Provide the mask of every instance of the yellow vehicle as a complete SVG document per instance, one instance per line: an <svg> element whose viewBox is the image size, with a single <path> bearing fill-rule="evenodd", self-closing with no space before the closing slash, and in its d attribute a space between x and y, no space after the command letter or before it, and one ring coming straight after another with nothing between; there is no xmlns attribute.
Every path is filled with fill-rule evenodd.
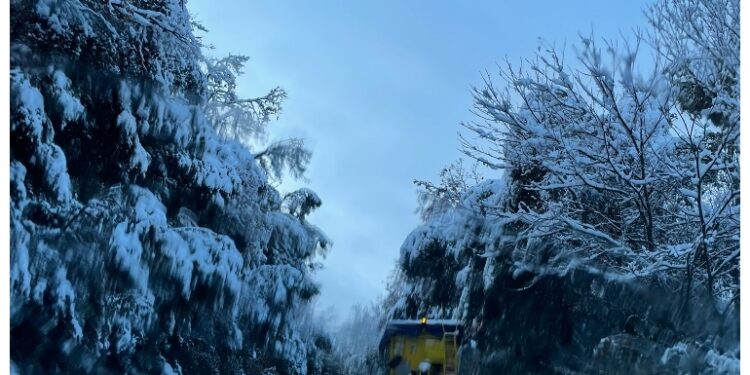
<svg viewBox="0 0 750 375"><path fill-rule="evenodd" d="M380 342L380 349L385 355L388 366L388 375L426 374L431 375L458 375L459 362L458 349L460 337L460 323L455 320L430 320L423 318L419 320L392 320L387 324Z"/></svg>

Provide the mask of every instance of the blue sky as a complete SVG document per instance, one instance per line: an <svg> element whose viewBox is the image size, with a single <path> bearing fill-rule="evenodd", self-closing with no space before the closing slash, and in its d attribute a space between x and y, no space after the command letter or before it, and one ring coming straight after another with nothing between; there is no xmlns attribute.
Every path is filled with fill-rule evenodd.
<svg viewBox="0 0 750 375"><path fill-rule="evenodd" d="M281 191L307 185L320 194L324 205L309 218L332 238L334 246L317 277L322 286L318 308L333 307L341 317L356 303L367 303L384 293L384 287L406 235L418 224L414 179L435 180L440 169L459 157L457 137L460 122L472 119L470 88L480 83L483 70L491 71L506 58L515 63L534 54L541 39L559 46L566 45L570 59L579 33L611 38L646 26L642 11L647 2L630 0L586 1L403 1L304 1L190 0L188 5L196 19L209 29L204 39L216 47L213 55L242 54L251 58L240 81L240 92L247 96L258 96L279 85L289 93L281 118L271 124L271 138L303 137L314 152L306 182L284 181Z"/></svg>

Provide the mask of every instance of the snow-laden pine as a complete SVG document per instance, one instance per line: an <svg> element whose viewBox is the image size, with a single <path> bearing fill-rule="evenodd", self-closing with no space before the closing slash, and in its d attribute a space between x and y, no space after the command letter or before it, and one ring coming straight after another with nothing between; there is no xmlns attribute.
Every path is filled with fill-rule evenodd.
<svg viewBox="0 0 750 375"><path fill-rule="evenodd" d="M287 171L297 178L303 173L310 154L299 141L276 143L255 152L247 145L266 141L266 123L279 113L285 93L279 88L260 98L243 99L236 94L236 78L247 58L232 56L218 60L204 57L200 40L192 31L202 28L191 19L183 1L115 0L27 0L11 2L11 183L11 360L17 373L259 373L264 370L295 374L320 372L320 350L294 319L319 289L311 277L317 257L331 242L305 217L322 203L315 193L306 189L282 197L268 179L278 180Z"/></svg>

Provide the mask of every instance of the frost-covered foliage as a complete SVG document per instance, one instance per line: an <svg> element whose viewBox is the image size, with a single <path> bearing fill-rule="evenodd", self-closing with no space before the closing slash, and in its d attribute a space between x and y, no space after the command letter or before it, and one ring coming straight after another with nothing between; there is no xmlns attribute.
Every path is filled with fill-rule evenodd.
<svg viewBox="0 0 750 375"><path fill-rule="evenodd" d="M439 184L434 184L428 181L415 180L414 182L420 189L418 196L419 203L417 212L419 213L422 220L427 220L432 216L437 214L444 213L446 209L454 208L460 203L462 196L470 187L479 183L483 178L479 173L477 167L479 166L475 163L471 170L467 170L463 164L463 159L459 159L447 167L441 170L440 175L441 180Z"/></svg>
<svg viewBox="0 0 750 375"><path fill-rule="evenodd" d="M283 89L276 87L264 96L255 98L240 98L237 92L237 77L242 74L242 69L249 57L243 56L231 55L221 59L208 59L205 63L207 71L208 95L204 108L206 116L219 135L229 139L239 140L246 144L262 143L266 141L268 133L266 126L270 119L280 114L286 93ZM305 147L304 140L296 138L273 142L254 155L271 180L280 181L286 172L298 179L303 177L312 153Z"/></svg>
<svg viewBox="0 0 750 375"><path fill-rule="evenodd" d="M452 165L443 172L440 185L423 183L423 223L406 238L391 289L393 316L412 318L423 316L463 319L468 336L478 341L485 373L516 372L555 372L656 373L663 371L718 373L735 373L738 358L739 280L739 1L663 0L647 10L652 33L610 43L583 37L572 62L551 45L541 45L539 54L516 68L510 64L500 68L499 79L487 75L484 86L474 90L476 120L463 125L467 132L461 138L464 153L503 176L478 183Z"/></svg>
<svg viewBox="0 0 750 375"><path fill-rule="evenodd" d="M263 131L268 120L279 112L284 93L278 88L262 100L239 100L234 93L236 76L244 59L234 56L218 61L205 58L184 1L112 0L21 0L11 2L11 203L11 357L17 373L260 373L268 366L283 374L306 374L319 348L290 317L297 315L318 290L311 277L317 255L331 244L321 231L306 221L306 215L322 203L313 192L305 189L304 200L283 199L270 183L268 172L244 140ZM299 177L310 154L305 149L300 156L287 157L270 172L278 174L286 167Z"/></svg>
<svg viewBox="0 0 750 375"><path fill-rule="evenodd" d="M303 140L296 138L275 142L270 144L262 151L256 154L256 158L260 164L267 172L272 179L280 181L285 171L295 178L301 178L304 174L311 156L310 152L305 146Z"/></svg>
<svg viewBox="0 0 750 375"><path fill-rule="evenodd" d="M265 125L273 116L277 116L281 111L281 105L286 96L286 92L279 87L275 88L265 96L257 98L240 98L237 93L237 77L242 74L242 68L249 58L245 56L230 55L221 59L211 59L207 61L207 75L209 93L206 113L220 134L232 138L244 138L248 137L261 138L266 135Z"/></svg>

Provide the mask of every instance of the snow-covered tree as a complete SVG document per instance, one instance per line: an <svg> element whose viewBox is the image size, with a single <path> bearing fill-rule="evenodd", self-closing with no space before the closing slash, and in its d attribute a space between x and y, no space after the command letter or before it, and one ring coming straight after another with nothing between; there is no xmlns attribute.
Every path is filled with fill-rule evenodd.
<svg viewBox="0 0 750 375"><path fill-rule="evenodd" d="M566 247L579 248L584 256L614 267L631 265L610 258L623 256L633 258L641 253L658 251L657 244L665 242L666 231L661 220L669 217L660 203L670 194L668 172L664 159L670 158L674 144L663 109L670 104L670 91L657 66L648 77L640 77L636 71L637 48L623 48L609 43L606 53L591 39L584 39L579 58L583 70L577 72L565 67L562 56L553 50L528 63L528 69L516 71L509 67L501 73L509 90L504 95L489 80L486 87L476 91L477 111L488 121L465 124L467 128L490 142L499 153L492 165L497 168L528 171L534 174L533 178L517 180L517 188L535 193L534 199L518 199L512 208L519 219L529 225L525 232L534 237L548 236ZM481 158L479 145L467 143L466 152Z"/></svg>
<svg viewBox="0 0 750 375"><path fill-rule="evenodd" d="M497 78L488 74L483 86L474 90L476 120L462 125L467 131L460 139L464 153L502 176L475 184L461 184L461 174L443 172L441 184L422 183L423 223L406 238L390 293L392 316L406 318L423 316L463 319L466 334L479 342L485 373L514 372L589 371L650 373L672 369L676 371L733 372L738 360L739 154L739 29L737 1L659 1L647 11L652 32L610 42L582 36L573 59L552 45L542 44L537 55L518 66L502 65Z"/></svg>
<svg viewBox="0 0 750 375"><path fill-rule="evenodd" d="M685 201L678 214L679 220L690 228L681 245L689 253L686 263L689 294L696 265L705 271L698 277L705 280L709 294L725 302L736 303L739 297L739 139L739 2L728 0L708 1L658 2L650 8L649 21L655 31L652 40L656 52L668 62L666 72L675 88L677 107L668 118L684 157L670 166L675 177L683 181L680 191Z"/></svg>
<svg viewBox="0 0 750 375"><path fill-rule="evenodd" d="M330 244L321 231L306 221L306 215L322 203L311 191L296 206L288 205L268 180L287 168L300 177L310 153L301 146L269 156L270 169L264 167L264 151L253 153L245 138L264 134L266 123L279 112L284 93L278 88L262 99L241 100L236 97L236 78L244 59L233 56L217 61L206 58L184 1L114 0L20 0L11 2L11 307L11 360L19 373L127 372L132 373L258 373L274 365L280 373L305 373L314 347L291 319L319 290L312 280L316 255Z"/></svg>
<svg viewBox="0 0 750 375"><path fill-rule="evenodd" d="M485 87L475 91L477 113L484 120L464 125L481 141L463 139L466 153L494 168L501 168L513 178L514 192L508 208L515 219L524 224L522 235L536 238L545 237L567 250L554 255L564 270L573 262L584 260L622 276L677 275L676 270L688 268L688 279L694 279L693 263L701 265L703 286L713 297L717 282L724 286L720 298L726 303L737 293L727 292L726 285L737 285L732 275L738 252L739 177L738 150L739 123L737 97L738 53L737 23L731 3L675 2L658 4L652 12L657 49L648 63L638 61L642 35L635 35L635 45L608 43L603 51L591 38L584 38L578 54L579 71L566 67L562 55L552 47L518 71L509 66L500 72L506 91L498 90L489 78ZM711 83L687 82L685 77L710 68L715 70L704 74L720 81ZM722 260L722 280L717 280L712 253ZM639 67L651 65L651 74L640 76ZM699 25L686 28L688 18ZM728 51L718 58L715 49ZM691 68L692 61L702 61Z"/></svg>

